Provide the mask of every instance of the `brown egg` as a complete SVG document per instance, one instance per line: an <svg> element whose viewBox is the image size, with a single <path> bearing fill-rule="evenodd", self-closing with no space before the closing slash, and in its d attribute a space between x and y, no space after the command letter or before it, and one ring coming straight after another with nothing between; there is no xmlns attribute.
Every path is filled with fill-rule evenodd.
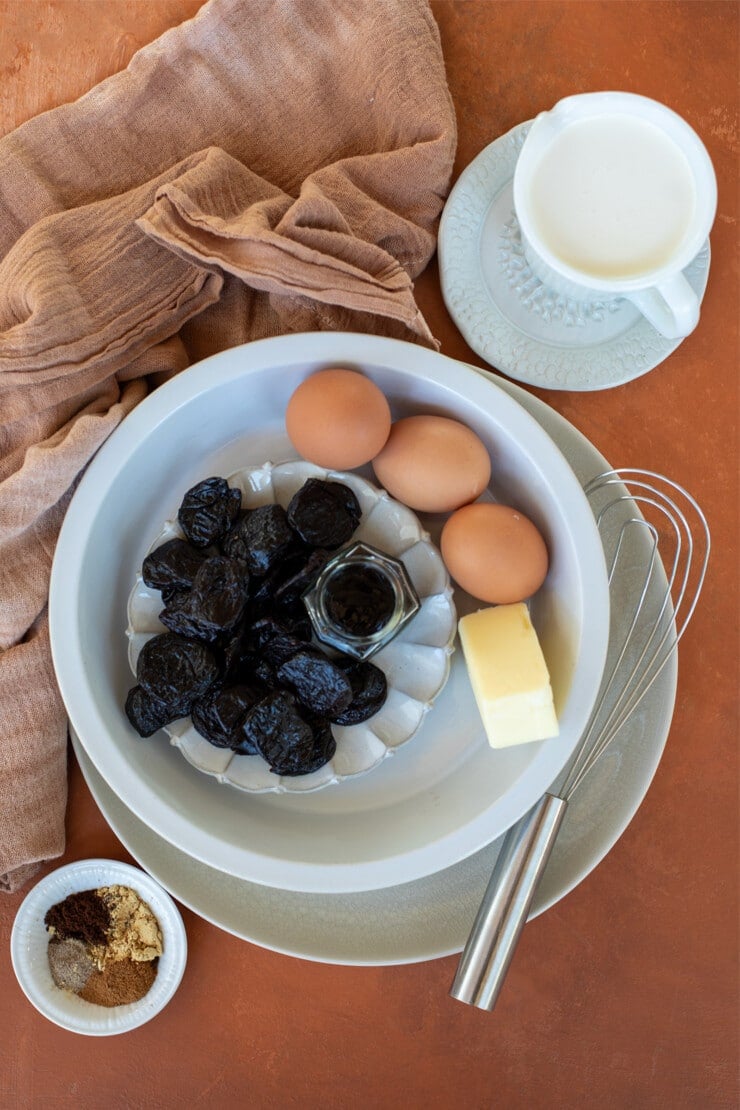
<svg viewBox="0 0 740 1110"><path fill-rule="evenodd" d="M491 604L507 604L520 602L530 597L540 588L547 574L549 559L544 539L531 521L513 508L493 503L476 503L462 508L452 515L443 528L440 546L443 559L452 578L465 590L476 598Z"/></svg>
<svg viewBox="0 0 740 1110"><path fill-rule="evenodd" d="M372 462L373 468L379 481L391 495L412 509L428 512L446 512L454 510L478 497L490 480L491 466L487 448L473 431L458 421L435 415L419 415L401 419L393 425L385 447Z"/></svg>
<svg viewBox="0 0 740 1110"><path fill-rule="evenodd" d="M383 447L388 437L391 425L390 409L384 394L370 379L355 371L341 368L330 368L317 372L302 382L293 393L287 405L285 420L287 433L297 452L306 459L320 466L336 470L349 470L369 462Z"/></svg>

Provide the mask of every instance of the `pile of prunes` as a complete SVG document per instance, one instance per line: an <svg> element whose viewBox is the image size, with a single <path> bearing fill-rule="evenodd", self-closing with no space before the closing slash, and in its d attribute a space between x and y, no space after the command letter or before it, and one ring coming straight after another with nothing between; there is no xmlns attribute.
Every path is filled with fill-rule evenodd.
<svg viewBox="0 0 740 1110"><path fill-rule="evenodd" d="M376 666L331 651L331 656L312 640L312 629L302 598L335 550L348 542L360 522L361 510L354 491L342 483L311 478L294 494L286 510L276 503L243 510L240 492L221 477L210 477L187 491L177 515L185 539L172 538L150 553L142 564L144 584L161 592L164 607L159 618L168 631L147 641L137 662L137 683L128 693L124 711L140 736L148 737L173 720L189 716L198 733L215 746L241 754L262 756L276 775L291 776L313 773L332 758L337 747L330 725L353 725L370 718L383 704L387 695L386 675Z"/></svg>

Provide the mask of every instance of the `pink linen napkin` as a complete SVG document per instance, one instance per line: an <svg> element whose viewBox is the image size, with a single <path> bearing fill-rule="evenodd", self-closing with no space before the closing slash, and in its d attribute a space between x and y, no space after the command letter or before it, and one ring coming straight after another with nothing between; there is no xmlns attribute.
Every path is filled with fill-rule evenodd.
<svg viewBox="0 0 740 1110"><path fill-rule="evenodd" d="M369 331L429 344L435 343L413 299L413 281L433 255L437 221L451 174L457 133L437 29L425 0L210 0L194 17L135 54L129 66L75 102L41 115L0 140L0 799L0 889L17 890L42 862L63 853L66 797L66 721L50 658L46 604L55 540L77 479L97 448L150 389L196 360L246 341L286 332L321 330Z"/></svg>

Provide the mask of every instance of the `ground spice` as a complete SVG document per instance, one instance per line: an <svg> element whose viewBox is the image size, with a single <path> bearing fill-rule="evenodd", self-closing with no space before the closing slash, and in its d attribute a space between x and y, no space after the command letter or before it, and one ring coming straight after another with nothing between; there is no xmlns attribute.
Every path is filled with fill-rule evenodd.
<svg viewBox="0 0 740 1110"><path fill-rule="evenodd" d="M111 1007L128 1004L138 1001L147 994L156 977L158 960L138 961L126 959L108 963L103 971L94 970L82 989L77 991L79 997L91 1003L107 1007Z"/></svg>
<svg viewBox="0 0 740 1110"><path fill-rule="evenodd" d="M92 947L91 954L101 972L108 961L131 959L137 961L149 961L162 954L162 937L158 922L147 903L143 901L135 891L125 886L117 885L98 888L97 894L103 901L110 915L110 923L105 946Z"/></svg>
<svg viewBox="0 0 740 1110"><path fill-rule="evenodd" d="M59 988L78 992L85 986L94 970L95 966L86 946L82 941L72 937L64 939L53 937L48 946L48 961L53 981Z"/></svg>
<svg viewBox="0 0 740 1110"><path fill-rule="evenodd" d="M110 911L96 890L86 890L72 894L49 909L44 920L47 927L52 933L62 939L75 938L86 944L105 944L111 922Z"/></svg>

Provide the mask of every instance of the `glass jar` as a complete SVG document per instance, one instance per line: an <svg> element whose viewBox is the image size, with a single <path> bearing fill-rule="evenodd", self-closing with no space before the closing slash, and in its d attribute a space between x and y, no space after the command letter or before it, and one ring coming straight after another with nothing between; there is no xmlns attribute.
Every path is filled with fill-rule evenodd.
<svg viewBox="0 0 740 1110"><path fill-rule="evenodd" d="M337 554L325 565L316 581L303 597L316 637L324 643L358 659L367 659L393 639L420 608L420 602L403 563L371 546L360 542Z"/></svg>

